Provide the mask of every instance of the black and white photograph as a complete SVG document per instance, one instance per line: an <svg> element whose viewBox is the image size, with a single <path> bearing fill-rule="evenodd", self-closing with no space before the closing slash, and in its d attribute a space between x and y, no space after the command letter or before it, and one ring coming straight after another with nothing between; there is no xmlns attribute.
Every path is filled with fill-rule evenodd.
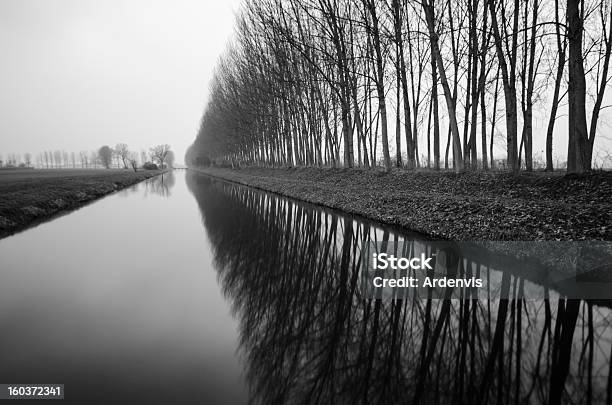
<svg viewBox="0 0 612 405"><path fill-rule="evenodd" d="M612 405L612 0L0 0L0 404L217 404Z"/></svg>

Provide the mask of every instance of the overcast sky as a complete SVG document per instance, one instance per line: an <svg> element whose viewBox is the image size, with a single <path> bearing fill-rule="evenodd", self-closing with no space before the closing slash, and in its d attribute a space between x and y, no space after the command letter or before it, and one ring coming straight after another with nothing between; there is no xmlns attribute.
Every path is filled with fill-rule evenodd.
<svg viewBox="0 0 612 405"><path fill-rule="evenodd" d="M155 144L169 143L175 151L177 162L182 162L186 149L194 139L208 94L208 84L219 56L225 49L234 29L234 13L238 8L240 0L0 0L0 141L0 158L6 158L9 153L23 154L29 152L35 155L43 150L92 151L105 144L112 146L120 142L127 143L130 149L139 152ZM537 160L544 160L545 133L550 106L547 101L538 107L534 119L534 155ZM595 150L596 161L599 153L612 151L612 119L608 108L602 114ZM560 118L555 128L554 155L564 160L567 149L567 115L564 105L559 112ZM495 140L497 157L505 157L505 140ZM612 92L608 88L604 105L612 104ZM499 121L499 128L504 127L504 121Z"/></svg>
<svg viewBox="0 0 612 405"><path fill-rule="evenodd" d="M35 154L43 150L64 149L68 151L94 150L105 144L127 143L131 150L148 149L152 144L169 143L176 152L177 162L182 162L185 151L194 138L208 93L208 84L218 57L224 49L233 31L234 13L240 3L231 0L0 0L0 127L0 155L29 152Z"/></svg>

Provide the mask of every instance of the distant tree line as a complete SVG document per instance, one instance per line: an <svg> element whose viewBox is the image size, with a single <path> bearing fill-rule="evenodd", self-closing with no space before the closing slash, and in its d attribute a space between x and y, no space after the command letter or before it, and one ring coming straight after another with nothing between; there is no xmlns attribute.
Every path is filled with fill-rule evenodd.
<svg viewBox="0 0 612 405"><path fill-rule="evenodd" d="M32 166L32 155L29 153L25 153L22 158L22 155L20 154L11 153L6 156L6 160L1 154L0 157L0 168L27 168Z"/></svg>
<svg viewBox="0 0 612 405"><path fill-rule="evenodd" d="M123 143L119 143L113 149L107 145L102 146L98 151L98 157L102 165L106 168L110 168L114 164L118 167L137 169L139 157L137 153L129 150L127 145ZM151 147L148 154L142 150L140 154L140 162L143 167L148 168L153 164L160 168L164 168L173 167L174 163L174 154L167 143Z"/></svg>
<svg viewBox="0 0 612 405"><path fill-rule="evenodd" d="M17 154L8 154L5 160L0 154L0 168L27 168L34 167L47 169L68 168L119 168L135 170L148 164L160 168L168 168L174 166L174 153L167 144L153 146L147 151L141 149L140 153L131 151L125 143L119 143L114 147L105 145L94 151L68 152L64 150L44 151L37 154L34 161L31 153Z"/></svg>
<svg viewBox="0 0 612 405"><path fill-rule="evenodd" d="M198 135L185 157L190 164L266 165L270 166L301 165L416 167L487 170L500 165L513 171L534 169L534 136L546 145L542 166L551 171L554 165L553 147L567 152L566 168L573 173L592 169L594 148L609 80L609 66L612 43L612 7L609 0L529 0L389 1L372 0L246 0L237 19L236 39L218 63ZM567 145L555 144L555 125L566 115L568 139ZM545 123L546 130L535 135L534 120ZM505 159L494 159L494 148L504 150Z"/></svg>

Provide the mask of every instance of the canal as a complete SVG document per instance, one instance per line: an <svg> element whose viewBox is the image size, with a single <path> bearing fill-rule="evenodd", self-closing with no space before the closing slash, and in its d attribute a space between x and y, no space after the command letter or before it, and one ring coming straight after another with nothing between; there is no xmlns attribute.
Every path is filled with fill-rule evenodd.
<svg viewBox="0 0 612 405"><path fill-rule="evenodd" d="M361 251L367 243L400 244L425 249L436 244L419 235L278 196L217 180L189 171L175 171L139 184L0 242L0 383L65 383L66 403L347 403L604 403L610 400L611 311L605 303L563 299L561 292L519 268L496 268L481 255L461 258L459 266L487 280L487 295L472 299L434 299L430 296L399 300L373 300L366 297L360 283ZM525 299L526 291L540 291L539 299ZM474 298L468 290L457 290L460 298ZM507 299L494 299L501 289Z"/></svg>

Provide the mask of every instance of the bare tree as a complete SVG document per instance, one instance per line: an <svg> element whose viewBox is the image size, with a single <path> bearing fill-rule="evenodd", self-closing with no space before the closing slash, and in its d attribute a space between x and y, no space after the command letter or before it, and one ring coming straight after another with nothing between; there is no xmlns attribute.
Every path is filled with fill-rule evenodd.
<svg viewBox="0 0 612 405"><path fill-rule="evenodd" d="M112 151L110 147L106 145L104 145L98 150L98 154L97 154L101 164L107 169L111 167L112 161L112 155L113 157Z"/></svg>
<svg viewBox="0 0 612 405"><path fill-rule="evenodd" d="M424 0L422 3L427 23L431 45L431 52L436 61L441 82L446 100L450 123L450 130L452 134L453 140L454 163L456 172L460 172L464 170L464 165L461 144L457 122L456 111L456 101L451 93L444 67L444 62L441 56L438 39L438 35L435 28L434 6L432 1Z"/></svg>
<svg viewBox="0 0 612 405"><path fill-rule="evenodd" d="M91 151L90 153L90 157L89 159L90 165L96 168L100 165L100 159L98 151Z"/></svg>
<svg viewBox="0 0 612 405"><path fill-rule="evenodd" d="M128 161L131 167L134 171L135 172L137 172L138 168L138 154L135 152L130 152L128 157Z"/></svg>
<svg viewBox="0 0 612 405"><path fill-rule="evenodd" d="M498 21L497 0L487 0L490 12L492 29L498 61L501 71L505 100L507 151L507 162L510 168L514 171L519 171L518 161L517 142L517 103L516 80L516 69L518 49L519 0L514 0L512 15L512 30L510 34L506 35L507 18L505 6L501 8L502 25ZM503 28L504 33L500 32Z"/></svg>
<svg viewBox="0 0 612 405"><path fill-rule="evenodd" d="M62 151L58 150L57 150L53 152L53 158L55 163L55 167L58 168L62 165Z"/></svg>
<svg viewBox="0 0 612 405"><path fill-rule="evenodd" d="M590 160L588 154L588 139L585 106L586 108L586 84L583 60L583 16L581 12L581 0L567 0L567 11L566 20L569 51L568 70L569 74L568 89L569 138L568 147L568 159L567 168L568 172L582 172L590 168Z"/></svg>
<svg viewBox="0 0 612 405"><path fill-rule="evenodd" d="M79 151L79 156L82 168L88 168L89 166L88 157L88 153L85 151L81 151L80 153Z"/></svg>
<svg viewBox="0 0 612 405"><path fill-rule="evenodd" d="M559 0L555 0L555 6L554 10L555 16L555 33L557 56L557 65L551 106L546 136L546 171L553 171L553 132L560 100L560 90L564 69L566 63L567 35L562 35L561 30L559 14Z"/></svg>
<svg viewBox="0 0 612 405"><path fill-rule="evenodd" d="M170 145L166 144L162 144L153 147L150 149L152 158L156 161L157 161L159 165L163 170L164 166L164 162L166 161L168 154L170 151Z"/></svg>
<svg viewBox="0 0 612 405"><path fill-rule="evenodd" d="M599 3L599 9L600 23L602 31L600 44L604 49L600 50L597 66L597 75L595 82L597 87L594 105L592 111L588 137L587 154L586 160L587 160L585 169L590 169L592 165L594 143L597 130L597 125L602 107L602 103L609 79L608 73L612 48L612 5L603 1ZM609 30L606 34L606 28Z"/></svg>
<svg viewBox="0 0 612 405"><path fill-rule="evenodd" d="M128 167L129 156L130 152L129 152L127 144L123 143L117 143L114 149L114 152L118 158L122 161L123 165L123 166L126 170Z"/></svg>
<svg viewBox="0 0 612 405"><path fill-rule="evenodd" d="M365 7L368 11L370 19L366 18L366 27L372 38L373 47L375 52L375 81L378 97L378 105L381 118L382 138L382 147L383 151L384 165L387 170L391 170L391 165L389 149L386 101L384 77L384 63L382 51L379 25L379 21L376 4L374 0L363 0Z"/></svg>

